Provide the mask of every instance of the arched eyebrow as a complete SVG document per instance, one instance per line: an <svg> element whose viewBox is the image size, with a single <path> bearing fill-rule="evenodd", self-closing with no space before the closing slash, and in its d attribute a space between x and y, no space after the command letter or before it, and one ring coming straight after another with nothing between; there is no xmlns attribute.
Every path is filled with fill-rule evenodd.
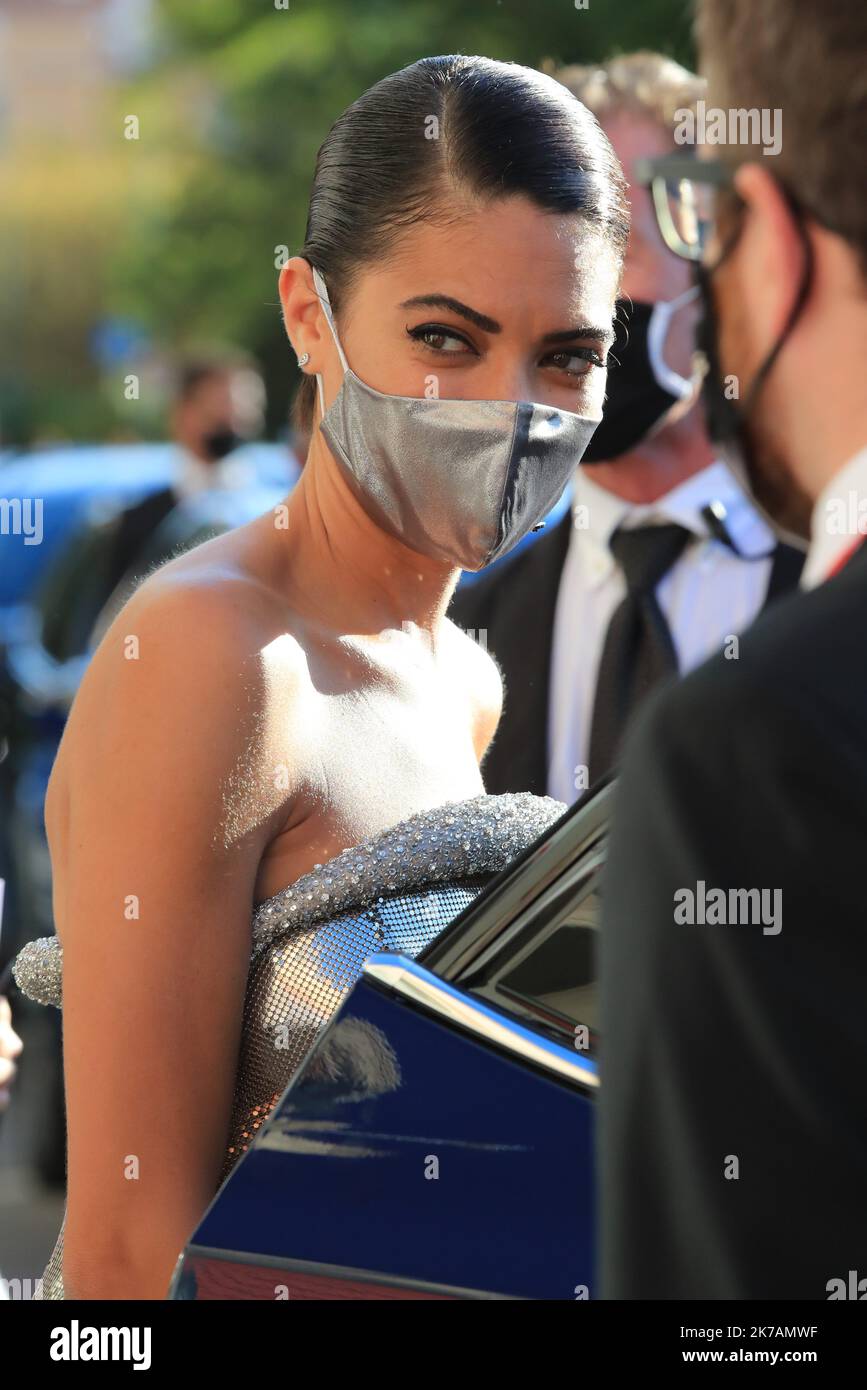
<svg viewBox="0 0 867 1390"><path fill-rule="evenodd" d="M502 332L502 325L496 320L445 294L432 293L413 297L400 303L400 308L425 307L436 307L448 309L463 317L487 333L495 334ZM614 338L614 332L611 325L604 327L582 324L570 329L559 330L543 335L542 342L549 343L559 343L572 341L579 338L592 338L608 345Z"/></svg>
<svg viewBox="0 0 867 1390"><path fill-rule="evenodd" d="M610 325L606 328L584 324L568 330L560 330L543 335L542 341L548 343L569 342L579 338L590 338L601 342L607 345L613 342L615 335L613 329Z"/></svg>
<svg viewBox="0 0 867 1390"><path fill-rule="evenodd" d="M413 297L401 303L400 308L421 307L436 307L448 309L463 317L484 331L492 334L501 333L502 325L494 319L449 296L443 294L433 293Z"/></svg>

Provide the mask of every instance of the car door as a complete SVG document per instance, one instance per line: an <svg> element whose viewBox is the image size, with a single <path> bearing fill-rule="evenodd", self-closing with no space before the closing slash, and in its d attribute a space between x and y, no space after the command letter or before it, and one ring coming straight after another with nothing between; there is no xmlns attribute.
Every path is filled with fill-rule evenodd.
<svg viewBox="0 0 867 1390"><path fill-rule="evenodd" d="M588 1298L594 1289L593 1121L598 1086L595 943L611 784L586 797L492 881L416 960L390 953L371 956L360 979L207 1211L178 1264L170 1296L181 1299Z"/></svg>

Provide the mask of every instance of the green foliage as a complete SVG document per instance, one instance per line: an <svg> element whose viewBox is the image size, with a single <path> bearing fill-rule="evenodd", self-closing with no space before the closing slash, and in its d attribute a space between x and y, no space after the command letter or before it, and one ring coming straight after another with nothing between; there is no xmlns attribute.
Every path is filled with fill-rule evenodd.
<svg viewBox="0 0 867 1390"><path fill-rule="evenodd" d="M170 350L211 339L236 342L255 352L266 370L272 431L284 423L295 370L280 319L276 288L275 247L296 250L303 240L307 201L316 151L332 122L358 94L382 76L428 53L475 52L537 66L546 57L559 63L598 60L614 52L649 46L691 63L687 0L593 0L582 10L571 0L290 0L288 9L277 9L273 0L161 0L159 59L154 68L121 94L117 110L140 113L142 139L131 146L124 228L104 266L103 306L144 323L158 346Z"/></svg>

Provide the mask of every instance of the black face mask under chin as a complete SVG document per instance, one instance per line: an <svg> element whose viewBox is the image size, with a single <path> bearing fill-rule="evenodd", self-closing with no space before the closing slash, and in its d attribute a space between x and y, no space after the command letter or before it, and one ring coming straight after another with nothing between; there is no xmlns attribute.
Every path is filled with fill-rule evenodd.
<svg viewBox="0 0 867 1390"><path fill-rule="evenodd" d="M748 416L755 403L758 393L795 323L809 292L813 269L812 248L797 211L791 208L804 246L805 257L802 278L790 312L778 339L756 371L740 404L733 385L737 378L724 376L719 356L719 339L712 283L712 275L732 249L739 234L739 230L728 240L715 264L709 268L699 263L695 268L702 310L696 332L696 364L702 378L702 398L709 437L718 446L728 467L780 540L803 551L808 547L805 537L780 518L791 515L795 484L772 477L750 435Z"/></svg>
<svg viewBox="0 0 867 1390"><path fill-rule="evenodd" d="M582 464L609 462L631 451L645 438L663 427L681 404L693 395L693 383L670 368L664 358L665 343L672 315L684 304L696 297L697 291L694 287L671 301L650 302L626 299L618 299L615 320L615 341L612 347L603 416L583 456Z"/></svg>
<svg viewBox="0 0 867 1390"><path fill-rule="evenodd" d="M225 457L245 441L242 437L229 427L225 427L211 432L203 436L201 440L201 445L207 457L212 461L217 462Z"/></svg>

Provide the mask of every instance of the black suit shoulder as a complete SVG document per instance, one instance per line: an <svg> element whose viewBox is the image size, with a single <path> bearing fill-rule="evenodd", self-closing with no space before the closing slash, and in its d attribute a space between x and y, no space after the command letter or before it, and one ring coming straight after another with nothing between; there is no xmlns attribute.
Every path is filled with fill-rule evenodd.
<svg viewBox="0 0 867 1390"><path fill-rule="evenodd" d="M552 531L496 564L493 569L456 589L448 615L461 627L490 627L496 620L509 619L509 613L522 591L541 588L548 594L558 588L570 531L570 518L564 516L554 527Z"/></svg>
<svg viewBox="0 0 867 1390"><path fill-rule="evenodd" d="M839 738L845 729L862 731L867 745L867 646L862 637L867 608L867 547L864 553L836 578L809 591L796 590L777 599L748 630L679 681L651 695L637 717L626 746L646 740L672 748L682 744L701 759L728 756L733 733L739 745L750 739L768 755L797 718L803 731L812 728L818 736L826 737L834 720Z"/></svg>
<svg viewBox="0 0 867 1390"><path fill-rule="evenodd" d="M493 793L527 791L544 795L547 777L547 708L555 607L571 529L571 515L568 511L549 531L468 584L457 589L448 616L489 650L501 669L504 689L504 710L483 770L486 788Z"/></svg>
<svg viewBox="0 0 867 1390"><path fill-rule="evenodd" d="M826 1298L826 1281L867 1265L867 1218L862 1216L864 1120L860 1097L867 1054L867 1014L862 1003L867 961L861 866L867 834L867 668L860 631L867 598L867 566L859 556L847 571L818 589L784 598L741 639L737 660L716 656L674 686L650 698L627 740L609 845L601 945L603 1068L601 1138L603 1270L608 1297ZM675 905L706 888L726 895L761 894L774 922L677 918Z"/></svg>

